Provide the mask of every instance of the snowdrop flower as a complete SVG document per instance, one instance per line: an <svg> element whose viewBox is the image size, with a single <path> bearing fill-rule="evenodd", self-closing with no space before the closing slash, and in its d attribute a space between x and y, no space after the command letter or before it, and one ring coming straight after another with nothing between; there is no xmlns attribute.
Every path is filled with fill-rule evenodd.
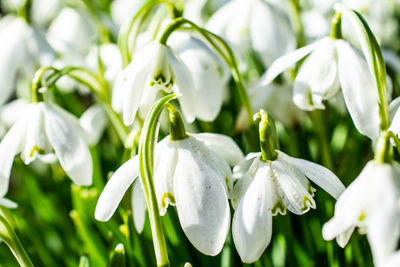
<svg viewBox="0 0 400 267"><path fill-rule="evenodd" d="M32 22L37 25L44 26L48 25L57 15L60 11L62 7L62 1L60 0L33 0L31 3L30 11Z"/></svg>
<svg viewBox="0 0 400 267"><path fill-rule="evenodd" d="M317 208L313 198L315 190L310 184L309 179L336 198L342 193L344 187L340 180L327 168L305 160L293 158L280 151L273 149L273 142L271 125L266 114L262 111L262 120L260 124L260 142L262 152L250 154L235 167L236 177L240 177L234 188L232 196L232 204L235 209L232 225L233 240L237 250L243 262L252 263L258 259L271 241L272 229L272 217L279 213L284 215L287 209L293 213L299 215L306 213L311 208Z"/></svg>
<svg viewBox="0 0 400 267"><path fill-rule="evenodd" d="M395 162L389 163L379 163L375 161L369 161L361 173L339 198L335 206L335 213L333 218L324 225L322 232L324 239L329 240L336 238L339 245L343 247L346 245L355 227L359 227L362 231L366 233L374 258L374 262L377 266L397 250L400 238L400 168L399 164Z"/></svg>
<svg viewBox="0 0 400 267"><path fill-rule="evenodd" d="M68 7L64 7L50 25L46 36L50 44L55 51L60 54L62 61L67 65L84 66L85 62L84 60L89 51L89 49L95 35L95 29L87 15L84 13Z"/></svg>
<svg viewBox="0 0 400 267"><path fill-rule="evenodd" d="M26 164L30 164L34 159L39 159L44 162L53 162L56 158L68 176L78 185L90 185L92 180L92 159L87 144L81 136L80 131L76 127L78 123L69 122L75 117L64 111L58 110L58 108L46 103L42 102L29 104L24 112L4 137L0 144L0 188L7 187L14 158L16 154L20 153L22 161Z"/></svg>
<svg viewBox="0 0 400 267"><path fill-rule="evenodd" d="M374 140L378 137L380 121L378 103L378 95L374 80L366 61L349 43L343 40L329 37L324 37L316 42L287 54L276 60L260 80L260 84L264 85L268 84L286 69L292 66L297 62L308 55L308 56L302 64L294 81L293 100L297 106L304 110L325 109L323 101L331 99L341 88L347 108L358 131L363 134Z"/></svg>
<svg viewBox="0 0 400 267"><path fill-rule="evenodd" d="M195 100L193 80L191 75L187 67L176 54L171 47L158 43L151 43L140 50L135 55L132 61L124 71L120 74L115 83L113 91L113 108L117 111L122 109L124 123L128 125L132 124L138 109L142 102L147 100L143 98L149 90L162 90L168 92L174 91L180 95L179 100L185 118L191 123L195 117Z"/></svg>
<svg viewBox="0 0 400 267"><path fill-rule="evenodd" d="M234 0L221 7L211 18L208 23L207 28L213 32L224 37L230 43L236 48L241 51L248 50L254 50L259 56L264 65L268 66L278 57L292 50L296 47L296 43L294 35L291 30L288 20L281 12L270 3L260 0Z"/></svg>
<svg viewBox="0 0 400 267"><path fill-rule="evenodd" d="M0 50L2 51L2 55L0 58L0 105L4 104L10 97L13 93L15 88L16 77L23 72L26 76L31 77L36 69L38 65L45 66L51 63L52 57L52 53L49 47L46 47L45 41L38 35L38 32L33 29L21 18L10 16L5 16L0 21Z"/></svg>
<svg viewBox="0 0 400 267"><path fill-rule="evenodd" d="M217 255L222 248L229 230L230 222L230 212L228 198L232 183L232 175L228 163L237 163L243 156L237 145L228 137L222 135L206 133L207 134L190 134L182 137L178 140L174 140L167 136L155 146L154 181L160 212L163 216L169 205L176 205L179 218L182 228L191 243L201 252L208 255ZM138 157L136 156L125 163L116 171L107 184L100 197L97 204L95 216L97 220L106 221L111 217L129 186L139 176L139 168ZM140 230L144 221L144 210L143 203L135 200L133 209L137 209L134 215L139 226ZM140 193L137 187L141 183L135 182L132 198L139 199Z"/></svg>
<svg viewBox="0 0 400 267"><path fill-rule="evenodd" d="M224 90L230 78L229 69L219 56L200 39L191 35L186 33L177 32L169 38L169 43L179 57L187 67L192 76L194 85L193 89L196 101L193 102L193 107L195 115L198 119L209 121L213 121L219 113L222 106L223 100Z"/></svg>

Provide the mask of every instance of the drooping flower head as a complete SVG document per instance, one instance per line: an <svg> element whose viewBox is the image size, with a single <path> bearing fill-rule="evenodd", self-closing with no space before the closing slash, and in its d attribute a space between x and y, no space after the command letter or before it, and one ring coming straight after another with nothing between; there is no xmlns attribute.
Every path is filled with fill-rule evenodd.
<svg viewBox="0 0 400 267"><path fill-rule="evenodd" d="M235 174L239 179L233 188L232 203L235 208L232 226L233 239L237 250L243 262L252 263L258 259L271 241L272 231L272 217L279 213L285 215L286 209L297 215L305 214L310 208L316 208L316 204L313 198L315 190L310 184L309 179L325 190L336 199L345 188L337 177L325 167L305 160L293 158L280 151L274 149L270 122L267 114L262 111L262 120L260 124L260 141L262 152L250 154L246 159L237 165L234 170Z"/></svg>
<svg viewBox="0 0 400 267"><path fill-rule="evenodd" d="M180 130L180 134L172 134L166 137L155 146L154 182L160 213L164 215L169 205L176 205L179 219L183 230L190 241L198 250L207 255L216 255L221 251L228 233L230 224L230 210L228 200L232 183L232 174L228 162L235 165L242 157L242 153L235 143L228 137L216 134L186 134ZM100 197L97 205L95 217L99 220L105 221L111 217L129 186L139 174L138 157L134 157L122 165L111 178ZM140 214L135 215L138 220L143 218L144 208L134 206L139 210ZM135 188L141 184L135 181L134 195L135 199L139 194Z"/></svg>

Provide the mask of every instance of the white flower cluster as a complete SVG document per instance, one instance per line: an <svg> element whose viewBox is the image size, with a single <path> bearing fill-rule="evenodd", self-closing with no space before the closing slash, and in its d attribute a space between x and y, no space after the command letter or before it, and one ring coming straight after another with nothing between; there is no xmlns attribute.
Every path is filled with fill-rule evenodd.
<svg viewBox="0 0 400 267"><path fill-rule="evenodd" d="M391 1L341 1L360 10L371 24L372 32L362 17L339 3L334 10L332 1L323 2L309 1L302 11L297 1L290 1L290 8L278 0L187 1L182 10L174 1L148 1L143 5L138 1L117 0L112 3L110 19L93 13L92 7L64 6L63 1L32 0L29 15L5 15L0 20L0 131L3 136L0 145L0 206L15 208L17 204L5 198L9 189L14 159L18 153L26 166L36 160L52 164L57 162L74 183L84 186L92 185L93 167L90 146L96 146L108 126L113 126L126 149L135 152L137 135L146 133L144 126L156 102L166 95L177 95L176 107L182 114L178 127L169 120L162 121L170 124L170 136L163 126L160 131L165 137L154 146L154 158L152 184L143 185L141 153L126 161L112 175L98 199L95 215L96 220L106 221L111 218L131 184L133 217L137 231L142 233L150 203L148 186L154 187L159 214L148 216L164 216L169 206L175 206L183 232L194 247L204 254L214 256L220 253L231 229L234 244L242 261L248 263L257 262L271 241L273 216L286 215L286 210L301 216L315 206L313 182L337 200L334 217L324 225L322 235L327 240L335 239L344 248L356 226L367 235L376 266L400 266L400 168L393 156L393 147L399 146L400 125L399 98L388 104L392 97L390 83L396 84L396 77L387 77L379 42L392 50L391 41L398 26L388 5L399 6ZM370 138L376 147L375 156L347 189L332 171L313 162L288 156L276 148L276 131L267 113L276 119L280 127L291 129L304 122L308 112L329 107L345 110L343 116L349 115L359 133ZM255 151L239 145L228 135L201 132L210 124L223 119L223 108L233 121L223 123L234 125L233 134L252 133L251 114L261 109L260 136L260 152L244 155L243 151ZM84 95L90 103L79 119L67 111L69 104L58 100L53 90L62 94ZM1 7L11 12L23 10L25 4L5 0ZM399 67L400 60L390 51L384 54L390 64ZM336 13L329 36L330 18ZM186 133L183 125L194 133ZM182 131L176 139L174 131Z"/></svg>

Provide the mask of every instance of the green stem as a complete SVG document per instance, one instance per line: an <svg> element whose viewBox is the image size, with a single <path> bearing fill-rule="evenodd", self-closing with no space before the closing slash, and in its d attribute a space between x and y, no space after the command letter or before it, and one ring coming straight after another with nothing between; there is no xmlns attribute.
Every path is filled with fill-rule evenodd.
<svg viewBox="0 0 400 267"><path fill-rule="evenodd" d="M346 7L346 6L340 3L335 3L335 9L343 15L347 17L353 25L355 29L364 54L367 60L369 66L374 76L378 92L379 113L381 121L380 127L383 132L388 129L390 122L388 108L386 76L386 68L380 47L377 41L367 23L359 13Z"/></svg>
<svg viewBox="0 0 400 267"><path fill-rule="evenodd" d="M275 141L274 143L275 130L274 125L272 119L267 113L267 112L261 109L260 112L255 115L255 119L261 119L260 123L259 124L260 145L261 153L261 159L266 162L275 160L276 159L278 155L275 149Z"/></svg>
<svg viewBox="0 0 400 267"><path fill-rule="evenodd" d="M243 79L238 67L238 64L235 56L232 50L226 42L220 37L209 31L205 29L200 27L191 21L181 17L174 20L165 30L158 41L165 46L169 37L174 31L178 29L185 24L189 25L206 39L208 43L212 46L228 65L231 71L233 79L234 79L242 105L247 113L248 121L252 123L252 111L249 99L245 88Z"/></svg>
<svg viewBox="0 0 400 267"><path fill-rule="evenodd" d="M297 46L298 48L302 47L306 44L306 40L304 30L303 24L301 20L301 12L299 0L289 0L289 4L290 4L292 10L292 14L291 19L292 19L292 23L295 29L297 37Z"/></svg>
<svg viewBox="0 0 400 267"><path fill-rule="evenodd" d="M390 135L390 136L395 144L395 146L399 155L400 155L400 140L397 136L397 135L390 131L388 132Z"/></svg>
<svg viewBox="0 0 400 267"><path fill-rule="evenodd" d="M42 79L45 73L50 70L55 72L57 71L55 68L51 67L44 67L39 69L35 72L35 73L31 83L31 96L32 102L37 103L41 101L43 101L43 95L38 92L42 85Z"/></svg>
<svg viewBox="0 0 400 267"><path fill-rule="evenodd" d="M322 111L318 110L313 110L315 111L310 112L310 114L314 128L318 136L319 141L320 145L320 150L319 150L321 154L323 165L329 169L333 170L333 165L332 158L330 153L330 149L325 126L324 121L321 115L322 115Z"/></svg>
<svg viewBox="0 0 400 267"><path fill-rule="evenodd" d="M157 140L157 124L158 118L166 104L172 99L176 98L176 94L170 94L161 99L153 105L150 112L146 118L140 139L139 146L139 154L140 178L145 191L147 207L148 208L151 228L155 253L158 266L169 266L169 260L160 216L158 206L156 195L153 182L153 164L154 156L153 158L155 144Z"/></svg>
<svg viewBox="0 0 400 267"><path fill-rule="evenodd" d="M173 15L175 9L173 3L167 0L158 0L154 1L147 1L138 11L132 18L128 23L122 26L119 34L118 43L121 53L124 68L126 67L132 59L132 53L134 50L137 36L140 31L142 25L141 21L148 17L148 16L155 7L161 4L166 4ZM139 25L136 24L139 23Z"/></svg>
<svg viewBox="0 0 400 267"><path fill-rule="evenodd" d="M0 239L5 242L10 249L20 265L20 266L25 267L32 267L34 266L31 261L29 257L21 244L17 236L12 228L8 222L4 217L0 215Z"/></svg>

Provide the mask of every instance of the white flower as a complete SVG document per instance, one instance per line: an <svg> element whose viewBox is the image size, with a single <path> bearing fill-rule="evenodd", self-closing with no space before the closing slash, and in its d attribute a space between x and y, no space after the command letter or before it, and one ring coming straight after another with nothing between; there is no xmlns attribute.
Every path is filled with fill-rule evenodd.
<svg viewBox="0 0 400 267"><path fill-rule="evenodd" d="M199 119L207 121L213 121L219 113L222 106L223 100L224 90L230 78L228 67L215 52L211 49L199 38L183 33L174 33L170 38L169 43L179 57L186 65L192 75L194 86L192 89L195 96L196 101L193 102L195 115Z"/></svg>
<svg viewBox="0 0 400 267"><path fill-rule="evenodd" d="M232 203L235 209L232 225L232 229L233 239L237 250L243 262L248 263L256 261L262 254L270 242L272 233L272 216L286 213L286 209L298 215L304 214L311 208L317 207L313 198L315 189L311 187L309 179L329 193L336 199L344 189L343 185L337 177L330 171L324 167L305 160L290 157L282 152L275 150L278 154L277 159L267 162L261 160L261 153L253 153L242 162L233 170L243 177L235 184L232 197Z"/></svg>
<svg viewBox="0 0 400 267"><path fill-rule="evenodd" d="M291 128L301 121L305 117L305 113L301 110L293 103L291 93L291 87L286 84L280 84L272 83L264 85L258 82L249 89L248 93L253 112L254 113L262 109L266 110L274 118L275 118L285 126ZM242 120L248 120L245 116ZM246 115L244 111L242 115Z"/></svg>
<svg viewBox="0 0 400 267"><path fill-rule="evenodd" d="M113 84L118 75L123 69L122 64L122 60L121 56L120 51L117 45L109 43L100 45L99 49L92 49L86 59L88 67L97 73L98 69L98 58L99 56L104 68L104 77L109 83Z"/></svg>
<svg viewBox="0 0 400 267"><path fill-rule="evenodd" d="M265 66L269 66L276 58L295 48L296 44L294 35L291 30L288 20L281 12L281 11L270 3L260 0L234 0L221 7L211 18L208 23L207 28L213 32L224 37L240 51L249 50L254 50L259 56Z"/></svg>
<svg viewBox="0 0 400 267"><path fill-rule="evenodd" d="M232 183L232 176L230 168L227 162L236 163L243 157L242 153L235 143L228 137L216 134L191 134L186 138L181 140L173 141L168 136L156 145L155 151L154 174L154 183L161 215L165 214L168 205L176 205L180 222L183 230L190 241L201 252L208 255L217 255L221 250L229 230L230 220L230 212L228 200L229 191ZM97 220L106 221L111 217L129 186L139 174L138 156L136 156L125 163L116 171L107 184L98 201L95 216ZM144 208L138 207L139 211L136 216L138 224L142 221ZM138 196L135 188L133 199Z"/></svg>
<svg viewBox="0 0 400 267"><path fill-rule="evenodd" d="M356 50L346 41L329 37L325 37L309 45L296 50L281 57L276 60L260 80L260 84L264 85L268 84L286 69L294 65L296 62L309 55L302 64L296 77L294 83L293 101L302 109L306 110L321 109L325 108L323 100L331 99L338 91L341 86L344 98L347 108L358 131L374 140L378 137L380 121L378 103L378 95L375 83L371 72L364 58L360 56Z"/></svg>
<svg viewBox="0 0 400 267"><path fill-rule="evenodd" d="M103 133L105 129L108 125L108 121L107 116L103 108L99 105L93 105L85 111L79 119L79 123L81 127L85 132L86 139L89 145L93 145L98 143L101 138Z"/></svg>
<svg viewBox="0 0 400 267"><path fill-rule="evenodd" d="M50 25L46 36L48 39L50 44L55 51L60 54L63 62L68 65L83 66L85 65L85 57L89 51L89 49L95 35L95 29L87 14L68 7L64 7Z"/></svg>
<svg viewBox="0 0 400 267"><path fill-rule="evenodd" d="M44 46L44 41L39 37L37 32L32 29L23 19L11 16L6 16L0 19L0 48L1 52L0 63L0 106L8 100L15 90L16 76L22 72L31 78L38 65L46 65L50 63L52 57L51 53Z"/></svg>
<svg viewBox="0 0 400 267"><path fill-rule="evenodd" d="M72 115L67 118L62 111L53 106L43 103L32 103L28 105L25 111L5 136L0 144L0 188L8 186L12 165L16 154L21 153L21 157L25 164L28 164L37 158L45 162L53 162L56 158L68 176L78 185L90 185L92 180L92 159L87 145L76 126L78 122L75 124L70 122Z"/></svg>
<svg viewBox="0 0 400 267"><path fill-rule="evenodd" d="M178 99L185 117L190 122L194 121L195 115L194 105L195 101L193 79L186 65L180 60L171 47L157 43L151 43L136 53L132 61L128 66L118 77L115 83L113 91L113 108L118 111L122 109L124 123L128 125L132 124L138 109L143 101L147 91L152 90L163 90L167 92L173 91L180 95Z"/></svg>
<svg viewBox="0 0 400 267"><path fill-rule="evenodd" d="M355 227L359 227L366 232L367 236L374 258L375 265L379 265L383 261L391 254L397 250L400 238L400 166L395 162L388 164L381 164L371 160L365 167L358 177L354 180L340 197L335 206L335 213L333 218L324 225L322 232L324 239L331 240L336 237L339 245L343 247L346 245Z"/></svg>

